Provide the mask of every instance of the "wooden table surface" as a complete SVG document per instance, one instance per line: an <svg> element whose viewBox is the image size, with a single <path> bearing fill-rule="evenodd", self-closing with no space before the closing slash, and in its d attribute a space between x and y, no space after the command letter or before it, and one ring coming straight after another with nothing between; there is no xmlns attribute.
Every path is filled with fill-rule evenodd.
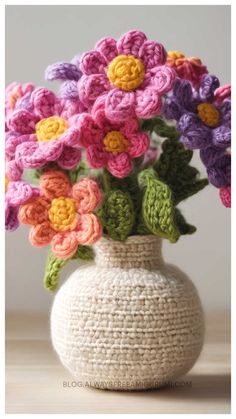
<svg viewBox="0 0 236 419"><path fill-rule="evenodd" d="M60 363L51 346L49 334L49 320L45 317L34 315L10 314L6 315L6 413L130 413L230 413L230 313L212 313L206 316L206 336L204 348L198 361L194 367L186 376L179 379L175 388L165 388L157 390L137 392L119 392L100 390L90 388L72 387L77 383Z"/></svg>

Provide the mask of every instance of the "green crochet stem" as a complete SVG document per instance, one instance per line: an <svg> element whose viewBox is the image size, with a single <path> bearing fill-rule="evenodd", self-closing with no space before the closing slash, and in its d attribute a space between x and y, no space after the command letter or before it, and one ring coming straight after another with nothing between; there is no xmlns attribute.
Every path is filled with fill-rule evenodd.
<svg viewBox="0 0 236 419"><path fill-rule="evenodd" d="M64 260L56 258L50 250L46 264L44 279L44 285L46 289L50 291L54 291L57 289L59 281L60 273L64 266L71 260L75 259L79 259L87 261L94 259L94 254L92 248L88 246L78 246L77 250L75 254L72 258L64 259Z"/></svg>

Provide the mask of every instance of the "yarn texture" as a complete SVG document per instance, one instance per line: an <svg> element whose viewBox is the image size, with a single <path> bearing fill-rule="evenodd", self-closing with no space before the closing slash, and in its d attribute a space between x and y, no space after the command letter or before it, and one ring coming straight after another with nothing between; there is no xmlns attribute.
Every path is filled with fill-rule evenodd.
<svg viewBox="0 0 236 419"><path fill-rule="evenodd" d="M199 355L203 344L204 324L202 309L196 289L185 274L173 266L164 263L161 253L161 239L153 236L131 236L123 244L103 237L95 246L96 264L85 264L69 278L56 295L51 312L51 333L53 345L63 364L75 377L86 385L113 390L129 390L155 388L163 386L183 375L191 368Z"/></svg>
<svg viewBox="0 0 236 419"><path fill-rule="evenodd" d="M38 247L45 246L51 243L53 255L61 259L67 259L73 256L77 249L78 245L90 245L94 243L101 237L102 231L102 226L98 217L92 213L101 203L103 196L97 184L93 179L87 178L82 179L71 187L68 177L61 171L51 170L44 173L40 178L40 195L27 201L25 204L20 206L19 213L19 219L22 224L28 224L32 226L29 235L29 239L32 245Z"/></svg>
<svg viewBox="0 0 236 419"><path fill-rule="evenodd" d="M95 46L94 50L82 54L80 61L80 68L82 75L78 82L79 100L90 110L96 102L101 96L105 96L105 111L108 118L114 121L120 121L128 119L132 116L145 119L150 118L161 113L162 107L162 96L171 89L175 79L176 74L174 70L166 65L166 52L162 44L148 40L146 36L143 32L136 30L131 30L123 35L118 41L112 38L108 37L101 39Z"/></svg>

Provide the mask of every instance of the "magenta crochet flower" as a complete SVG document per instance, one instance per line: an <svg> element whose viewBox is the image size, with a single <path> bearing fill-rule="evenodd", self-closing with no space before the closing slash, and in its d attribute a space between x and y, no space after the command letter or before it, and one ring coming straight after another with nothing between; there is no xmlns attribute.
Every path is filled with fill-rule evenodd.
<svg viewBox="0 0 236 419"><path fill-rule="evenodd" d="M9 181L7 177L5 177L5 229L8 231L13 231L17 229L19 225L18 214L19 209L20 205L24 204L30 200L30 199L39 195L39 189L34 187L23 181Z"/></svg>
<svg viewBox="0 0 236 419"><path fill-rule="evenodd" d="M166 65L166 52L164 48L160 43L148 40L144 33L136 30L133 30L126 33L117 41L115 39L108 37L101 39L96 45L94 50L85 53L81 56L80 63L80 70L83 74L78 83L79 99L89 110L101 95L106 95L105 106L106 116L112 120L120 121L134 116L145 119L150 118L161 113L162 107L162 96L171 89L175 78L175 71Z"/></svg>
<svg viewBox="0 0 236 419"><path fill-rule="evenodd" d="M124 178L133 170L133 159L139 157L145 153L149 145L149 135L139 130L139 124L137 118L131 117L122 122L113 122L105 117L105 108L104 104L105 98L103 95L96 103L92 115L85 113L74 117L74 121L79 129L79 139L80 145L86 149L86 158L92 168L106 168L114 176L118 178Z"/></svg>
<svg viewBox="0 0 236 419"><path fill-rule="evenodd" d="M37 88L32 93L30 99L31 108L26 109L21 107L13 112L7 120L8 131L6 134L6 144L5 151L7 163L7 175L10 180L18 180L20 177L24 168L38 169L50 162L56 161L59 166L64 169L71 169L77 165L81 157L81 152L78 143L78 130L70 121L70 117L78 112L77 102L69 100L61 100L56 97L54 93L45 88Z"/></svg>

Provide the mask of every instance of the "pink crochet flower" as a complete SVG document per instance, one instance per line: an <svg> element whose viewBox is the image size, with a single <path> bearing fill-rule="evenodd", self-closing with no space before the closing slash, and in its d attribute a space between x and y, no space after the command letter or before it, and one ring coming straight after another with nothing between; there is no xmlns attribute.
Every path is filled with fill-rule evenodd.
<svg viewBox="0 0 236 419"><path fill-rule="evenodd" d="M28 224L32 226L30 231L29 238L32 245L39 247L46 246L51 243L52 251L57 258L66 259L72 256L76 252L78 245L92 245L101 237L102 231L102 226L97 216L93 212L101 203L103 196L96 182L89 178L84 178L71 186L68 178L63 172L51 170L44 173L40 178L40 196L34 197L24 205L21 205L19 212L19 219L22 224Z"/></svg>
<svg viewBox="0 0 236 419"><path fill-rule="evenodd" d="M80 61L80 69L83 75L78 82L79 99L89 110L99 97L105 94L106 98L105 103L106 116L112 120L120 121L134 116L145 119L150 118L161 113L162 105L162 95L169 91L172 87L175 77L175 71L165 65L166 61L166 52L164 48L160 43L148 40L144 33L136 30L133 30L126 33L117 41L115 39L108 37L102 39L96 44L95 49L83 54Z"/></svg>
<svg viewBox="0 0 236 419"><path fill-rule="evenodd" d="M71 169L77 165L81 157L81 152L78 143L78 129L70 123L70 117L78 111L76 102L69 100L59 100L54 93L45 88L37 88L32 93L30 98L31 110L22 107L14 111L10 116L7 121L9 131L6 134L6 142L5 151L7 163L7 174L10 180L18 180L24 168L40 168L49 162L56 161L58 165L64 169Z"/></svg>
<svg viewBox="0 0 236 419"><path fill-rule="evenodd" d="M131 117L122 122L112 122L105 117L105 96L98 98L93 109L92 115L85 113L74 117L74 122L79 130L79 139L80 145L86 149L86 157L91 167L96 168L101 168L105 167L112 175L118 178L124 178L130 173L133 168L132 159L139 157L145 153L149 145L149 135L139 130L139 124L137 118Z"/></svg>
<svg viewBox="0 0 236 419"><path fill-rule="evenodd" d="M19 206L25 203L33 197L39 196L39 190L36 188L23 181L17 181L15 182L9 181L7 177L5 177L5 229L8 231L13 231L17 229L19 225L18 214Z"/></svg>

